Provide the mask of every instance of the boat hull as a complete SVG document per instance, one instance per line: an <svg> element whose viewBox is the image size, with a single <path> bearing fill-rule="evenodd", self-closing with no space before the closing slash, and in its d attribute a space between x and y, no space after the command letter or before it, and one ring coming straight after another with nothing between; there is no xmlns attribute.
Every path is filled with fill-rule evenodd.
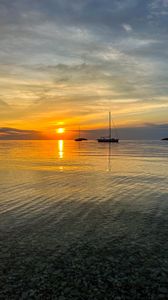
<svg viewBox="0 0 168 300"><path fill-rule="evenodd" d="M88 139L84 138L76 138L75 141L86 141Z"/></svg>
<svg viewBox="0 0 168 300"><path fill-rule="evenodd" d="M118 143L119 141L119 139L113 138L100 138L99 137L98 142L105 143Z"/></svg>

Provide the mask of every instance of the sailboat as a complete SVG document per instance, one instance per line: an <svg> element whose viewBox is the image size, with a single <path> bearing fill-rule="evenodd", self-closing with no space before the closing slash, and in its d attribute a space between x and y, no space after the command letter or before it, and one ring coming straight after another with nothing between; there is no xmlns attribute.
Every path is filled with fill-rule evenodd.
<svg viewBox="0 0 168 300"><path fill-rule="evenodd" d="M100 142L113 143L118 143L119 141L119 139L117 138L112 137L111 122L111 112L109 112L109 136L107 137L101 137L97 139L99 143Z"/></svg>
<svg viewBox="0 0 168 300"><path fill-rule="evenodd" d="M83 141L88 139L86 138L84 138L80 136L80 126L79 129L79 136L73 140L78 141Z"/></svg>

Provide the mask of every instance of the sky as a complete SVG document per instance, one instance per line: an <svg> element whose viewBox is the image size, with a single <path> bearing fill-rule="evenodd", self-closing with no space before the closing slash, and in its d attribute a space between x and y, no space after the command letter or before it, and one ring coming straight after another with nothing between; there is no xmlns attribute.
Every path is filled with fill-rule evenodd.
<svg viewBox="0 0 168 300"><path fill-rule="evenodd" d="M82 131L91 138L105 132L108 124L108 111L112 112L113 119L123 138L140 137L154 137L159 138L168 133L168 6L168 0L45 0L0 0L0 139L17 138L57 138L56 128L64 127L66 131L63 138L72 138L77 133L79 124Z"/></svg>

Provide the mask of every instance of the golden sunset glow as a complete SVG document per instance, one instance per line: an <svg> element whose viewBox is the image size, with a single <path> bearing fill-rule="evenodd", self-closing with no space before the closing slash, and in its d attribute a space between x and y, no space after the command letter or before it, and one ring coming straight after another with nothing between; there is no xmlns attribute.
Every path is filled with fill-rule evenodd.
<svg viewBox="0 0 168 300"><path fill-rule="evenodd" d="M58 144L59 158L62 159L64 155L63 149L64 151L64 141L62 140L58 140Z"/></svg>
<svg viewBox="0 0 168 300"><path fill-rule="evenodd" d="M65 128L58 128L57 131L58 134L61 134L65 132Z"/></svg>
<svg viewBox="0 0 168 300"><path fill-rule="evenodd" d="M136 4L132 6L133 0L112 1L108 0L105 6L101 0L95 8L95 13L98 17L90 22L85 16L89 16L87 10L93 11L92 4L97 1L54 1L48 0L47 5L40 1L30 1L29 9L17 0L12 1L16 11L8 8L8 0L5 0L0 8L0 16L2 20L0 59L0 139L74 139L76 135L76 128L80 126L89 139L94 139L103 134L102 130L106 131L108 111L112 112L112 118L124 138L134 137L138 139L140 129L143 137L150 137L158 132L158 137L163 136L163 126L167 134L168 121L167 117L168 105L168 91L167 84L168 72L165 66L167 43L165 20L166 12L161 11L168 7L167 0L152 0L143 2L145 15L139 16L142 24L134 22L134 16L131 23L119 23L120 18L112 16L115 11L118 16L122 10L123 20L130 20L132 15L132 8L137 9ZM81 14L77 24L73 17L67 16L67 12L75 16L78 10ZM154 16L157 22L153 26L153 34L149 20ZM97 26L109 29L97 31ZM58 11L62 5L69 8ZM108 11L109 16L102 18ZM21 17L18 25L18 13ZM155 25L158 31L156 37L155 30ZM142 34L143 28L146 28L144 35ZM130 16L124 16L125 13L130 13ZM54 10L56 15L52 20ZM113 24L108 23L109 18ZM101 20L99 25L96 21ZM42 21L44 17L46 24ZM155 48L155 55L152 54Z"/></svg>

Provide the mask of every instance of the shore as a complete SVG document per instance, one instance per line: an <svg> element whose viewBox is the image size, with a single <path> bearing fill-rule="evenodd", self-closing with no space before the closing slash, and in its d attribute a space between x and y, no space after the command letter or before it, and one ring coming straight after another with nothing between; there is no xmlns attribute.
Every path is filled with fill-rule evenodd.
<svg viewBox="0 0 168 300"><path fill-rule="evenodd" d="M3 242L1 246L3 259L1 266L3 273L1 280L2 289L1 292L1 299L110 299L166 299L168 292L168 258L167 254L168 244L167 240L168 230L168 226L166 220L166 213L158 218L155 210L151 214L130 212L128 207L122 207L120 202L120 208L113 207L114 211L112 215L112 208L106 203L98 206L90 205L90 210L84 222L79 219L83 216L76 213L76 221L72 218L67 217L54 227L54 222L48 219L40 223L36 223L35 227L29 224L29 226L19 227L18 233L10 228L10 236L6 233L2 239ZM88 204L84 207L89 209Z"/></svg>

